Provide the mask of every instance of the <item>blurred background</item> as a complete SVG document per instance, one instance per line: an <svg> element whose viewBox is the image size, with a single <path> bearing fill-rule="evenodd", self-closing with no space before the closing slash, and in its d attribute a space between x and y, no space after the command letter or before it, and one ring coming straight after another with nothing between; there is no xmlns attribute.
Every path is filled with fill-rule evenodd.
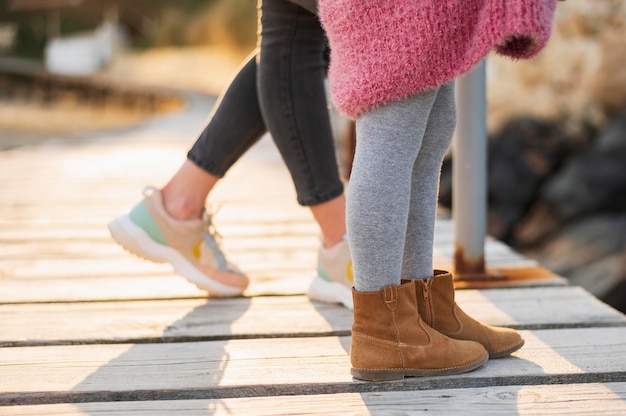
<svg viewBox="0 0 626 416"><path fill-rule="evenodd" d="M161 95L157 102L145 102L155 90L121 91L132 89L129 84L197 91L215 95L226 85L243 58L254 49L256 38L256 0L129 0L0 0L0 148L44 140L49 133L77 135L87 132L132 125L155 113L171 111L182 104ZM41 123L31 123L35 118Z"/></svg>
<svg viewBox="0 0 626 416"><path fill-rule="evenodd" d="M622 0L569 0L559 4L553 37L545 50L531 61L515 62L494 56L487 59L489 152L489 198L488 233L587 290L618 309L626 312L626 3ZM215 95L226 85L242 59L254 49L256 32L256 1L249 0L0 0L0 151L45 141L53 134L81 139L85 133L134 125L149 117L174 111L185 104L176 91L185 90ZM451 207L450 158L446 160L442 174L441 205Z"/></svg>
<svg viewBox="0 0 626 416"><path fill-rule="evenodd" d="M150 51L161 50L165 62L155 61L151 64L168 64L166 53L175 54L180 47L198 49L198 60L213 51L232 56L238 62L241 55L249 53L255 45L256 27L256 1L250 0L180 0L174 1L158 0L2 0L0 10L0 51L3 55L38 60L53 72L80 75L102 71L135 75L138 56L151 55ZM206 76L196 80L199 70L196 65L185 67L186 61L179 61L179 69L184 67L188 73L162 80L167 82L174 79L196 88L207 86ZM168 68L153 68L157 80L158 72L173 69Z"/></svg>

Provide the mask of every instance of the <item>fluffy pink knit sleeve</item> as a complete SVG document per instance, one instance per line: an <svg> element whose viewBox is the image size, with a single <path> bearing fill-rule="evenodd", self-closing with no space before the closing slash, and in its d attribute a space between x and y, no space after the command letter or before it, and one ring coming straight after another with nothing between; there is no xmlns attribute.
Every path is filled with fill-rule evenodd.
<svg viewBox="0 0 626 416"><path fill-rule="evenodd" d="M517 59L525 59L536 55L548 41L551 31L556 0L319 0L319 16L329 38L331 49L330 84L334 102L342 112L353 118L372 108L445 83L467 71L493 49L499 53Z"/></svg>

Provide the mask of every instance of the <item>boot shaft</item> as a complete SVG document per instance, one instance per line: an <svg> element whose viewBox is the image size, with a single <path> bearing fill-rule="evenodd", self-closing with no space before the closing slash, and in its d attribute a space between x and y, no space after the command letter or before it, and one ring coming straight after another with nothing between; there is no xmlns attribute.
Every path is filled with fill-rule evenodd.
<svg viewBox="0 0 626 416"><path fill-rule="evenodd" d="M411 345L417 345L429 342L428 336L422 331L407 331L403 329L415 326L419 318L415 294L415 285L413 281L399 286L394 285L385 287L377 292L358 292L353 289L354 314L355 318L351 333L366 334L370 337L395 343L401 343Z"/></svg>
<svg viewBox="0 0 626 416"><path fill-rule="evenodd" d="M452 274L448 272L440 270L434 270L434 274L432 278L416 280L416 298L419 312L422 318L427 324L441 332L446 334L459 332L462 325L456 314L457 306L455 300L455 293Z"/></svg>
<svg viewBox="0 0 626 416"><path fill-rule="evenodd" d="M417 280L415 284L418 309L423 321L435 330L449 337L460 340L469 340L479 342L489 353L491 358L501 358L509 355L523 346L524 341L517 331L509 328L503 328L487 325L474 319L465 313L455 302L455 292L452 274L441 270L435 270L433 277L423 280Z"/></svg>

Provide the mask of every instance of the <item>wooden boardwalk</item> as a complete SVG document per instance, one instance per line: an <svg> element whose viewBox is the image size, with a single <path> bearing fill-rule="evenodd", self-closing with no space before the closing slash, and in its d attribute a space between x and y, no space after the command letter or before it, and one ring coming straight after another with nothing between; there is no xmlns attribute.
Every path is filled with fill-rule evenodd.
<svg viewBox="0 0 626 416"><path fill-rule="evenodd" d="M317 229L308 211L296 205L292 184L271 142L266 138L235 166L211 197L215 207L220 206L215 219L229 257L252 277L245 297L234 299L207 299L204 293L173 273L167 265L154 264L132 257L111 241L105 224L137 202L145 185L162 185L183 161L186 151L204 124L213 100L193 95L185 112L149 122L138 128L86 138L81 143L50 140L47 144L0 152L0 415L146 415L435 414L518 415L557 414L626 414L626 318L577 287L571 287L494 240L487 243L487 263L490 268L533 278L515 282L514 287L458 290L457 300L468 313L486 322L520 329L527 344L510 358L491 361L476 371L458 376L414 378L396 382L370 383L352 380L349 370L351 312L337 305L312 303L304 296L313 273L318 243ZM449 267L453 244L452 224L442 217L437 226L436 256L439 267Z"/></svg>

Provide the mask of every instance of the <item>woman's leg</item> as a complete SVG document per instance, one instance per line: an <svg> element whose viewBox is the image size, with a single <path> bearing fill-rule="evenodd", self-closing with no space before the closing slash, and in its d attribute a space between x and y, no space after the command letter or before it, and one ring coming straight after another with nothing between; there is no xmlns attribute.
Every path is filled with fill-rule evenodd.
<svg viewBox="0 0 626 416"><path fill-rule="evenodd" d="M294 77L284 84L278 83L269 89L279 101L286 97L290 104L285 107L272 105L267 113L272 120L276 119L277 133L272 131L295 182L300 202L304 205L312 205L311 209L322 231L323 246L331 248L328 252L322 246L318 260L318 276L331 285L309 293L310 297L331 302L338 301L348 306L350 299L349 289L352 285L349 272L350 254L347 243L340 244L345 233L345 203L342 184L339 178L325 100L323 80L325 69L323 33L315 16L284 0L275 0L278 10L285 4L293 8L288 12L304 17L305 25L297 24L299 34L286 44L293 48L294 56L284 55L285 48L276 56L285 58L279 68L287 68ZM267 131L260 111L256 79L257 69L255 59L250 59L242 68L218 103L205 130L188 154L188 159L160 193L154 193L134 209L135 217L144 212L143 205L164 206L158 215L174 220L186 220L175 224L176 228L185 228L183 223L195 225L203 211L207 196L217 181L238 158ZM212 236L205 233L202 253L210 253L228 268L228 272L239 273L228 264ZM335 284L348 289L348 300L335 298ZM176 235L177 240L185 241L190 234L186 231ZM149 216L158 214L152 212L147 215L145 225L155 229ZM302 36L300 30L315 27L314 33ZM141 243L155 243L153 236L145 236ZM195 263L192 267L206 274L212 274ZM316 83L306 83L312 75L319 78ZM319 38L317 42L306 43L310 36ZM207 229L206 224L198 223L196 229ZM310 113L317 115L313 122L309 119ZM144 258L152 258L137 251L133 251ZM127 214L123 219L125 225L130 222ZM290 27L290 18L281 22ZM176 249L189 255L187 248ZM280 77L273 77L274 82L281 81ZM309 49L315 44L315 54ZM286 89L277 92L273 88ZM312 131L320 131L319 137ZM316 105L309 106L309 100ZM239 276L232 276L233 281Z"/></svg>
<svg viewBox="0 0 626 416"><path fill-rule="evenodd" d="M258 86L260 105L264 119L291 173L298 196L298 202L303 205L310 206L329 201L343 194L343 185L339 176L324 86L326 67L326 39L317 17L304 9L286 0L262 0L260 16L260 49L258 59Z"/></svg>
<svg viewBox="0 0 626 416"><path fill-rule="evenodd" d="M320 227L323 247L329 248L342 241L345 231L345 200L342 183L339 176L324 86L327 62L326 55L326 39L317 17L304 9L285 0L262 0L260 16L260 48L258 68L258 90L262 114L293 179L300 205L310 206L314 217Z"/></svg>
<svg viewBox="0 0 626 416"><path fill-rule="evenodd" d="M308 296L313 300L343 304L352 309L352 298L351 289L353 284L350 249L345 238L345 198L339 174L326 99L324 80L328 61L326 53L327 42L317 16L286 0L262 0L260 5L259 22L258 88L260 107L267 126L292 176L299 203L309 207L320 228L322 243L318 252L317 274L314 278L308 291Z"/></svg>
<svg viewBox="0 0 626 416"><path fill-rule="evenodd" d="M154 189L145 193L144 199L133 207L130 213L118 217L108 225L114 239L128 250L140 257L153 261L170 263L178 273L215 296L236 296L241 294L248 284L248 278L235 266L227 260L215 235L210 216L203 215L207 196L217 181L242 154L267 131L260 113L256 91L256 62L252 56L242 67L218 102L207 126L188 154L188 158L161 191Z"/></svg>
<svg viewBox="0 0 626 416"><path fill-rule="evenodd" d="M257 68L255 55L251 55L244 64L216 104L206 127L187 155L187 159L162 190L164 205L169 214L178 219L187 219L200 218L204 209L208 195L217 181L224 176L227 170L255 143L265 134L267 130L259 109L256 85Z"/></svg>
<svg viewBox="0 0 626 416"><path fill-rule="evenodd" d="M206 205L206 201L210 192L218 181L219 177L208 172L197 165L189 159L186 159L178 170L161 190L165 210L174 218L180 220L185 220L201 218Z"/></svg>

